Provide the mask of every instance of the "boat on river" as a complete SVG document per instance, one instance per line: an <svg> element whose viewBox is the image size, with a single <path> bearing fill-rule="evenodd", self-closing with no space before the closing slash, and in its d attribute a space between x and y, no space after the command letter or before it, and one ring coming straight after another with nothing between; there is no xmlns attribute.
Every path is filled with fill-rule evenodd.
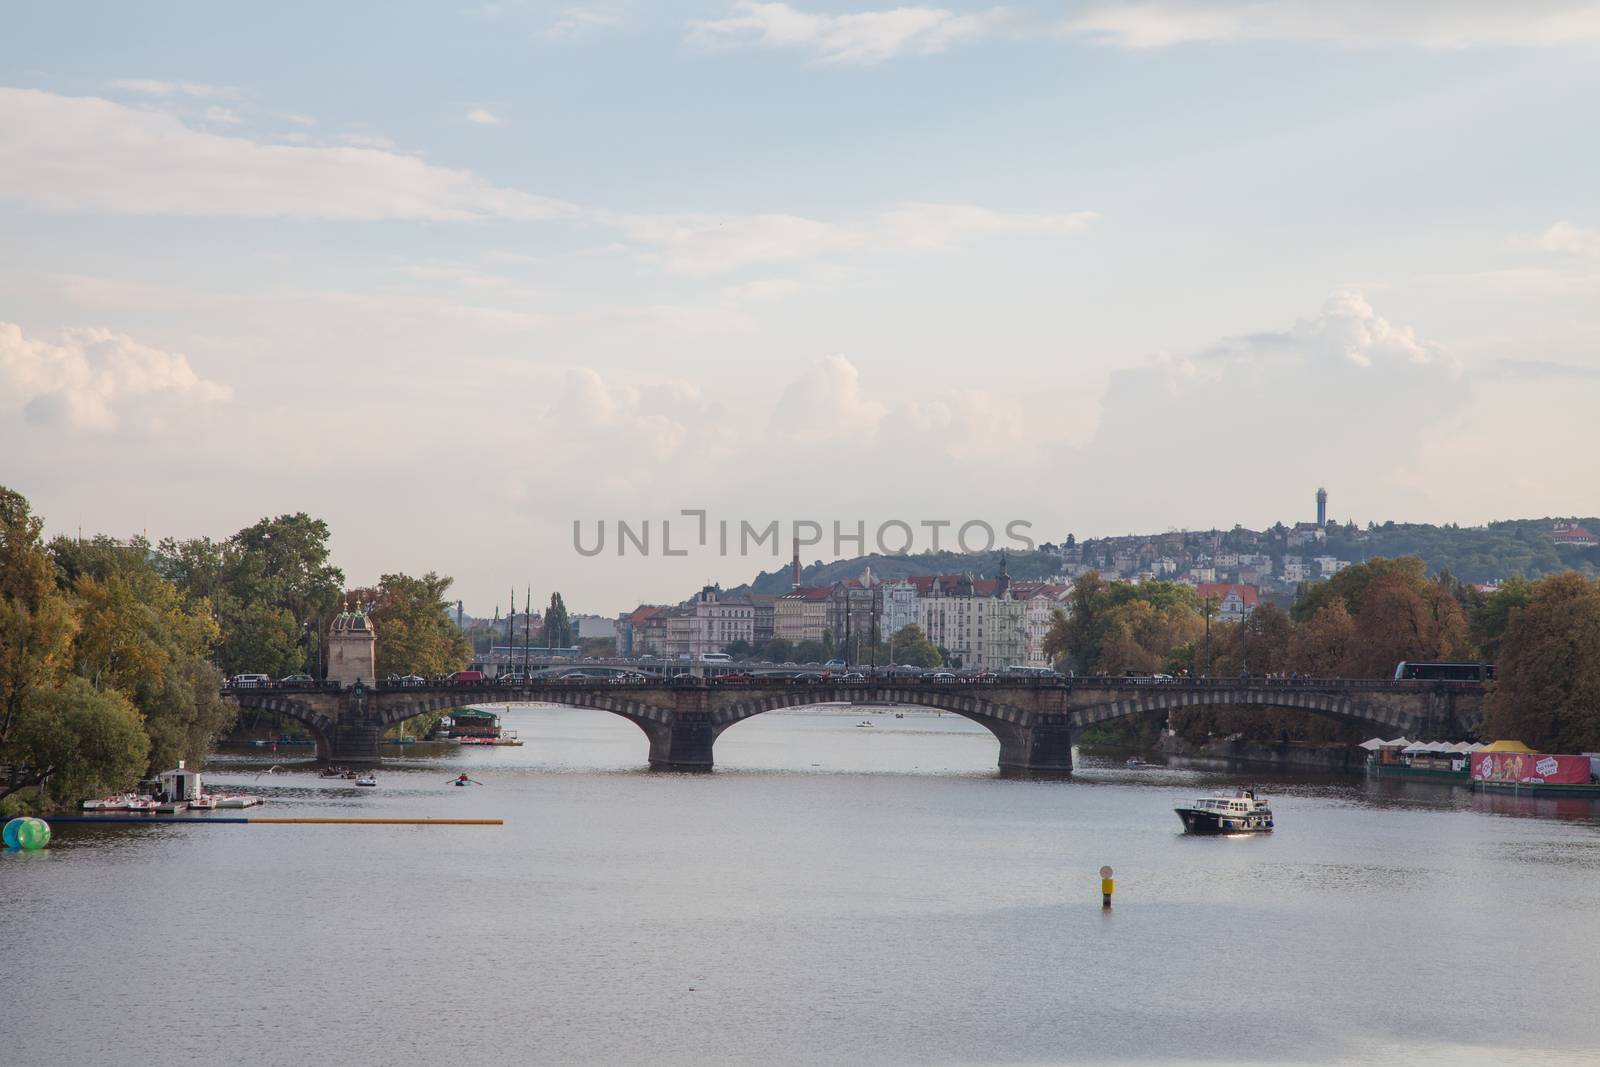
<svg viewBox="0 0 1600 1067"><path fill-rule="evenodd" d="M376 787L377 783L374 775L368 775L359 778L355 781L355 785L359 787Z"/></svg>
<svg viewBox="0 0 1600 1067"><path fill-rule="evenodd" d="M215 797L213 807L217 809L223 809L246 808L264 803L263 798L255 795L224 795Z"/></svg>
<svg viewBox="0 0 1600 1067"><path fill-rule="evenodd" d="M1191 804L1174 808L1182 821L1186 832L1196 834L1221 834L1267 832L1274 828L1274 816L1266 800L1257 796L1254 789L1241 789L1231 796L1220 796L1196 799Z"/></svg>

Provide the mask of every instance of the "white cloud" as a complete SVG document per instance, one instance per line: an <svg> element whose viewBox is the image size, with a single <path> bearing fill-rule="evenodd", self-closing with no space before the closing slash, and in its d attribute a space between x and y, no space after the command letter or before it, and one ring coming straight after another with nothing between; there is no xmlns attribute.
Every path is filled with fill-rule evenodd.
<svg viewBox="0 0 1600 1067"><path fill-rule="evenodd" d="M1099 430L1083 449L1062 449L1057 462L1085 473L1070 484L1075 506L1087 514L1121 514L1125 520L1152 526L1198 515L1222 517L1254 515L1282 486L1311 479L1363 486L1369 499L1401 500L1420 481L1422 442L1430 427L1461 412L1470 400L1469 384L1456 361L1437 344L1378 314L1360 291L1342 289L1330 295L1318 316L1298 321L1291 329L1231 337L1193 354L1154 357L1145 367L1112 372L1099 413ZM1162 490L1150 496L1128 493L1129 487ZM1415 514L1410 505L1394 514Z"/></svg>
<svg viewBox="0 0 1600 1067"><path fill-rule="evenodd" d="M722 290L723 298L734 303L762 303L778 299L792 294L800 289L800 283L793 279L777 278L755 279L736 285L727 287Z"/></svg>
<svg viewBox="0 0 1600 1067"><path fill-rule="evenodd" d="M911 248L941 248L951 246L960 236L1008 233L1029 233L1051 235L1067 235L1076 232L1098 217L1094 212L1054 214L1009 213L968 205L913 203L882 213L877 223L892 243Z"/></svg>
<svg viewBox="0 0 1600 1067"><path fill-rule="evenodd" d="M1192 42L1305 41L1356 47L1408 46L1447 49L1481 46L1548 46L1600 38L1600 6L1585 0L1407 0L1133 0L1129 2L1090 2L1068 17L1061 27L1068 35L1081 35L1124 48L1157 48Z"/></svg>
<svg viewBox="0 0 1600 1067"><path fill-rule="evenodd" d="M185 81L178 82L149 79L119 79L109 83L112 87L139 94L160 97L185 96L200 99L214 98L219 99L237 99L240 95L237 89Z"/></svg>
<svg viewBox="0 0 1600 1067"><path fill-rule="evenodd" d="M1566 221L1560 221L1549 227L1537 240L1537 247L1545 251L1586 255L1600 254L1600 228L1589 228L1577 227Z"/></svg>
<svg viewBox="0 0 1600 1067"><path fill-rule="evenodd" d="M949 247L965 236L1028 233L1059 236L1074 233L1096 217L1094 213L1040 214L1003 212L969 205L913 203L883 211L854 222L829 222L788 214L718 215L694 214L611 214L596 216L621 229L631 240L655 249L669 271L694 276L731 271L754 265L798 262L859 250L925 249Z"/></svg>
<svg viewBox="0 0 1600 1067"><path fill-rule="evenodd" d="M197 376L185 356L140 344L128 336L99 328L73 328L62 331L59 342L28 339L16 324L0 322L0 381L7 386L0 394L10 398L28 421L36 425L102 433L115 431L124 415L145 415L147 428L160 424L156 402L172 402L197 406L227 401L231 398L231 388Z"/></svg>
<svg viewBox="0 0 1600 1067"><path fill-rule="evenodd" d="M466 121L478 125L495 126L504 124L504 119L485 109L477 108L469 111L465 117Z"/></svg>
<svg viewBox="0 0 1600 1067"><path fill-rule="evenodd" d="M787 386L773 415L771 428L774 435L797 445L813 445L842 439L867 446L876 436L878 425L888 412L888 407L864 393L859 369L843 355L837 354L818 361Z"/></svg>
<svg viewBox="0 0 1600 1067"><path fill-rule="evenodd" d="M658 250L669 270L687 275L704 275L738 269L752 264L789 262L813 258L860 246L861 236L847 227L793 215L771 213L748 215L664 214L618 214L605 217L631 240Z"/></svg>
<svg viewBox="0 0 1600 1067"><path fill-rule="evenodd" d="M217 105L212 105L207 108L203 116L207 122L222 124L237 124L242 121L237 112L231 109Z"/></svg>
<svg viewBox="0 0 1600 1067"><path fill-rule="evenodd" d="M431 165L417 158L383 150L352 147L306 147L264 143L192 129L172 115L140 110L102 99L67 97L41 91L0 88L0 150L8 164L0 169L0 196L58 209L133 213L348 219L548 219L568 213L571 207L554 200L492 185L469 172Z"/></svg>
<svg viewBox="0 0 1600 1067"><path fill-rule="evenodd" d="M621 12L610 5L582 4L564 6L540 35L551 40L570 40L594 32L619 28L624 22Z"/></svg>
<svg viewBox="0 0 1600 1067"><path fill-rule="evenodd" d="M750 0L738 0L725 17L695 23L690 38L703 45L715 48L746 46L799 49L813 53L821 63L877 63L901 54L930 54L942 52L952 44L993 34L1007 18L1005 10L998 8L966 15L942 8L906 7L838 15L804 13L785 3L761 3Z"/></svg>

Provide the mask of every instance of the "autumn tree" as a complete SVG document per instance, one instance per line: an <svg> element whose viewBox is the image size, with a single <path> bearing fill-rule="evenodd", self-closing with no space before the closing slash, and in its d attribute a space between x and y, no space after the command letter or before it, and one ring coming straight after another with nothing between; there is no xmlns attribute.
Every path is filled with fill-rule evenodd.
<svg viewBox="0 0 1600 1067"><path fill-rule="evenodd" d="M451 601L446 597L453 579L430 572L418 578L400 573L382 575L377 586L349 591L346 598L365 607L377 635L377 673L379 677L414 675L429 677L447 674L460 668L472 655L471 642L450 617Z"/></svg>
<svg viewBox="0 0 1600 1067"><path fill-rule="evenodd" d="M1446 589L1403 573L1389 572L1374 578L1364 587L1355 617L1356 631L1344 672L1351 677L1391 677L1397 663L1406 660L1448 660L1465 652L1466 624L1459 605Z"/></svg>
<svg viewBox="0 0 1600 1067"><path fill-rule="evenodd" d="M1289 660L1292 670L1315 677L1339 677L1350 661L1356 637L1356 624L1342 599L1335 599L1321 607L1304 623L1295 627L1290 638Z"/></svg>
<svg viewBox="0 0 1600 1067"><path fill-rule="evenodd" d="M1495 736L1518 739L1543 751L1576 752L1600 750L1600 584L1573 571L1545 578L1532 586L1527 605L1511 613L1499 647L1496 679L1486 703L1486 729Z"/></svg>

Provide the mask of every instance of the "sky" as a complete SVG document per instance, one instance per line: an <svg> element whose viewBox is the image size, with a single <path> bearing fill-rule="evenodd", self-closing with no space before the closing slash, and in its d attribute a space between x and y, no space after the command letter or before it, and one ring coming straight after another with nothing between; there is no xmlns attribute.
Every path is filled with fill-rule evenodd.
<svg viewBox="0 0 1600 1067"><path fill-rule="evenodd" d="M257 4L9 2L0 52L0 473L58 533L224 537L264 516L304 510L330 523L334 558L356 585L392 572L450 574L469 612L488 613L514 588L606 615L782 565L797 521L810 559L833 557L832 524L928 546L971 522L1041 540L1311 519L1318 485L1338 520L1456 522L1600 512L1600 69L1600 6L1577 0L1066 2L892 7L853 2ZM652 540L618 549L617 522ZM740 550L740 529L781 533Z"/></svg>

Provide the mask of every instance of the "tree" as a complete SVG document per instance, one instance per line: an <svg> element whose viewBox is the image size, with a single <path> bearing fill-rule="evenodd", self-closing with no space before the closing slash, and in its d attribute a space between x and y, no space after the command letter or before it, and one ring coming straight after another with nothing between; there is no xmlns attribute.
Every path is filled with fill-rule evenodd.
<svg viewBox="0 0 1600 1067"><path fill-rule="evenodd" d="M560 592L552 593L539 634L538 645L547 648L564 648L573 646L572 628L564 602Z"/></svg>
<svg viewBox="0 0 1600 1067"><path fill-rule="evenodd" d="M1289 659L1292 669L1316 677L1339 677L1350 661L1356 634L1355 621L1340 598L1320 608L1304 625L1295 627L1290 642Z"/></svg>
<svg viewBox="0 0 1600 1067"><path fill-rule="evenodd" d="M1450 594L1433 583L1415 583L1410 575L1392 571L1373 578L1362 590L1359 610L1355 613L1356 633L1346 665L1347 677L1391 677L1397 663L1404 660L1435 660L1455 658L1465 647L1465 622L1459 606Z"/></svg>
<svg viewBox="0 0 1600 1067"><path fill-rule="evenodd" d="M890 661L895 664L926 668L940 667L944 662L938 648L929 639L918 624L908 624L897 631L890 639L888 652Z"/></svg>
<svg viewBox="0 0 1600 1067"><path fill-rule="evenodd" d="M4 788L0 799L27 786L42 785L55 803L66 803L81 797L127 789L136 782L148 764L150 742L142 727L138 711L120 692L96 690L86 679L71 676L58 685L31 692L25 714L20 715L15 747L29 769L24 778Z"/></svg>
<svg viewBox="0 0 1600 1067"><path fill-rule="evenodd" d="M418 578L401 573L382 575L377 587L350 591L348 598L354 603L364 604L377 636L377 677L415 675L435 677L460 669L472 656L471 642L450 617L452 601L446 596L453 579L430 572Z"/></svg>
<svg viewBox="0 0 1600 1067"><path fill-rule="evenodd" d="M794 654L792 643L788 639L775 637L767 641L762 652L762 658L769 662L778 663L791 662Z"/></svg>
<svg viewBox="0 0 1600 1067"><path fill-rule="evenodd" d="M1399 558L1376 558L1347 567L1326 581L1306 586L1294 605L1292 616L1296 622L1304 622L1334 599L1343 601L1347 610L1352 616L1359 615L1366 590L1373 581L1382 577L1398 578L1402 583L1417 590L1425 583L1426 563L1415 556Z"/></svg>
<svg viewBox="0 0 1600 1067"><path fill-rule="evenodd" d="M1498 589L1477 601L1470 611L1470 632L1481 656L1491 663L1497 660L1501 643L1515 613L1529 604L1533 593L1534 584L1521 576L1513 576L1503 581Z"/></svg>
<svg viewBox="0 0 1600 1067"><path fill-rule="evenodd" d="M1574 572L1544 578L1532 587L1528 604L1511 615L1502 640L1497 665L1497 677L1486 703L1486 727L1494 736L1518 739L1542 751L1577 752L1600 750L1600 585Z"/></svg>
<svg viewBox="0 0 1600 1067"><path fill-rule="evenodd" d="M72 637L77 627L70 604L58 589L51 561L41 544L42 520L31 514L26 498L0 485L0 759L5 758L8 745L33 692L56 685L70 666Z"/></svg>

